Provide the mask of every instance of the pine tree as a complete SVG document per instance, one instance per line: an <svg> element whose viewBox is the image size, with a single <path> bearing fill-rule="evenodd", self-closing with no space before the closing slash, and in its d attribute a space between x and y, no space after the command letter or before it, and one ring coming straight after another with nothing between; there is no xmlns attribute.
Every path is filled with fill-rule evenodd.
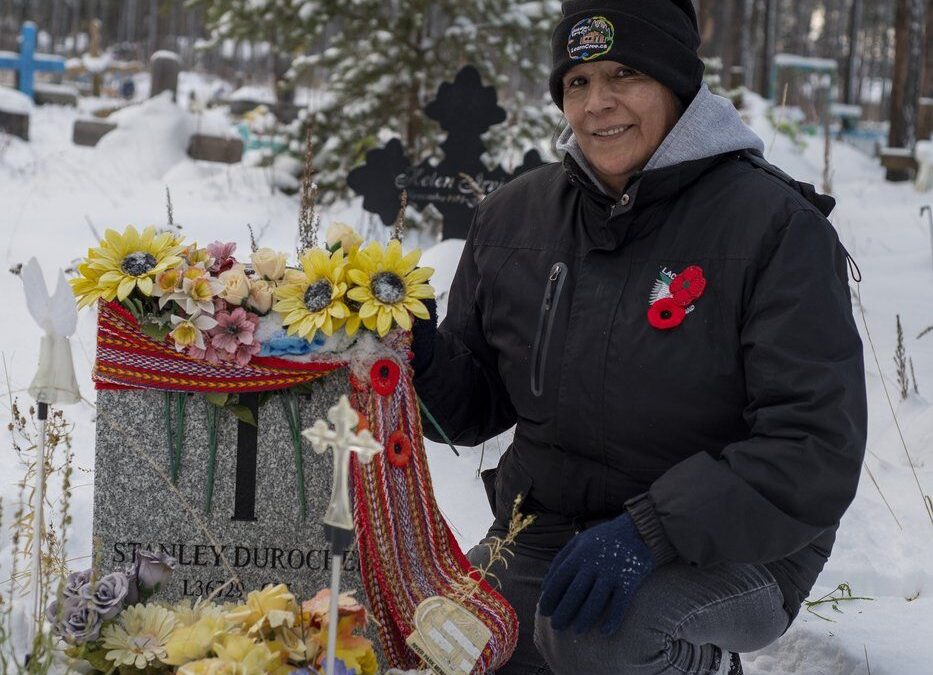
<svg viewBox="0 0 933 675"><path fill-rule="evenodd" d="M422 112L425 105L433 99L441 82L453 80L461 65L475 65L486 84L496 86L500 105L507 110L508 120L489 131L485 139L490 166L501 162L508 170L521 163L522 152L552 136L560 115L547 96L547 80L550 69L549 35L561 13L559 1L477 0L357 0L336 5L333 12L340 33L332 35L324 52L295 60L295 76L311 71L325 77L326 103L309 118L315 136L317 179L325 202L347 195L346 174L364 160L365 151L385 144L388 135L400 138L410 162L417 163L435 154L445 132Z"/></svg>
<svg viewBox="0 0 933 675"><path fill-rule="evenodd" d="M203 6L206 10L206 25L210 33L210 40L203 46L211 47L224 40L243 40L255 43L267 42L273 50L272 72L276 85L276 96L279 101L292 101L294 92L292 84L284 77L296 55L310 52L330 20L329 7L335 3L331 0L192 0L189 6Z"/></svg>

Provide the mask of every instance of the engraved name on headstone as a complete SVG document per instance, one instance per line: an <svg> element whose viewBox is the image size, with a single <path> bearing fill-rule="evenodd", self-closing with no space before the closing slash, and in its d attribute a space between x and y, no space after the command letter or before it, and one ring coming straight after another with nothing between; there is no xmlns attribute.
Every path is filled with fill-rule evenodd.
<svg viewBox="0 0 933 675"><path fill-rule="evenodd" d="M292 432L281 396L276 393L259 407L257 394L241 395L240 403L253 409L257 426L238 420L228 410L216 409L216 457L209 452L211 428L208 403L202 395L168 394L158 391L99 391L95 471L94 538L96 555L103 572L128 566L137 548L164 552L178 559L178 568L158 597L167 600L207 596L236 575L239 581L225 588L217 600L236 601L269 583L286 583L299 600L310 598L330 582L330 552L320 520L329 503L332 474L332 456L316 454L307 440L301 440L300 463L294 449ZM299 398L299 429L310 427L316 419L325 418L328 409L349 389L345 372L337 371L312 384L313 394ZM343 565L343 590L356 590L358 600L365 601L355 547L348 552ZM172 484L173 462L177 462L177 483ZM302 503L298 476L304 474ZM178 445L178 432L183 426L183 442Z"/></svg>

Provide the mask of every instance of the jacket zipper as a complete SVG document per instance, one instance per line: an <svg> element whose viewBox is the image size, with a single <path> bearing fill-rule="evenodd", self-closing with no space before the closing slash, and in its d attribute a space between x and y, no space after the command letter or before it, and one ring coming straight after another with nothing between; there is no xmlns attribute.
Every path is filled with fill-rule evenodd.
<svg viewBox="0 0 933 675"><path fill-rule="evenodd" d="M549 273L539 317L538 325L532 351L531 364L531 390L534 396L539 397L543 394L545 365L557 307L562 291L567 271L567 265L562 262L557 262L552 267Z"/></svg>

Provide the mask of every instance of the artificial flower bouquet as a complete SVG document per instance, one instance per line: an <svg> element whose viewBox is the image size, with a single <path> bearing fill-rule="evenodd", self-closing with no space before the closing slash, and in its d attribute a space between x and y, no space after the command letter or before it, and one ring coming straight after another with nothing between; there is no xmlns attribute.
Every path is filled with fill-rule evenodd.
<svg viewBox="0 0 933 675"><path fill-rule="evenodd" d="M135 317L140 331L153 340L170 343L177 352L214 364L246 365L258 356L311 360L311 353L345 351L363 329L383 338L394 328L410 331L414 317L426 319L430 316L422 300L435 297L428 281L434 269L418 267L420 249L404 255L399 241L393 239L386 245L372 242L365 246L358 234L345 224L335 223L327 232L327 248L309 248L300 253L297 267L288 267L286 254L263 247L252 251L247 262L236 259L236 244L215 242L205 247L186 243L178 233L128 227L121 233L111 229L77 268L78 275L70 281L80 308L97 302L118 303Z"/></svg>
<svg viewBox="0 0 933 675"><path fill-rule="evenodd" d="M300 605L284 583L250 592L245 603L220 605L202 599L170 605L148 600L178 565L170 555L137 550L133 566L94 579L90 570L70 574L58 599L46 609L54 634L67 645L67 654L76 661L85 662L94 673L177 673L181 675L284 675L290 673L309 675L322 674L328 639L328 611L331 591L325 589ZM339 595L335 674L327 675L374 675L379 668L371 641L355 633L368 622L367 610L348 592Z"/></svg>

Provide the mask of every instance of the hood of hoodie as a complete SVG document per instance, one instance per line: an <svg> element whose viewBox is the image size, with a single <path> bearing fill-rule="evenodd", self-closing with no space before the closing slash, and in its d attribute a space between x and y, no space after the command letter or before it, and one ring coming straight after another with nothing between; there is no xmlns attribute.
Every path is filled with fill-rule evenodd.
<svg viewBox="0 0 933 675"><path fill-rule="evenodd" d="M743 122L729 99L713 94L705 83L690 105L657 149L645 167L644 171L665 168L681 163L749 149L762 153L764 149L763 141ZM593 183L605 194L610 194L595 174L585 157L571 129L568 125L559 136L556 146L557 150L570 155Z"/></svg>

